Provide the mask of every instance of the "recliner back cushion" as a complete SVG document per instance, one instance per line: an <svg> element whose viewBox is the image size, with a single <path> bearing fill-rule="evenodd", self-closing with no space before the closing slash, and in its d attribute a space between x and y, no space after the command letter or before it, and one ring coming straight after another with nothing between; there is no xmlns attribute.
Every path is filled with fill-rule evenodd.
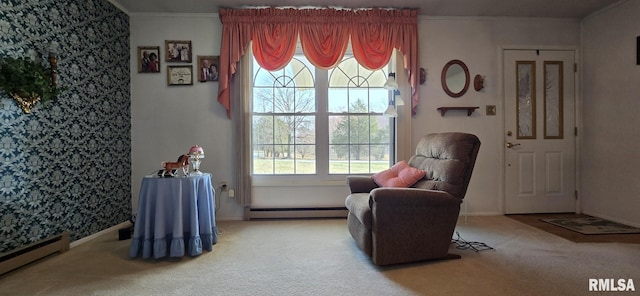
<svg viewBox="0 0 640 296"><path fill-rule="evenodd" d="M421 139L416 148L416 154L409 161L409 165L427 172L423 179L415 183L412 187L419 188L445 191L459 198L464 198L468 184L480 144L479 139L474 135L462 133L440 133L427 135Z"/></svg>

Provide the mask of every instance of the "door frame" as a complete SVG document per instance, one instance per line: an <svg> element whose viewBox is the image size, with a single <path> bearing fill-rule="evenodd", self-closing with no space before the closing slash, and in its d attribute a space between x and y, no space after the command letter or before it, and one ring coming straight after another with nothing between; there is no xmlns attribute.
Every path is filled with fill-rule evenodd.
<svg viewBox="0 0 640 296"><path fill-rule="evenodd" d="M498 95L501 99L498 106L503 112L499 113L502 117L499 124L499 131L501 136L497 138L502 142L498 144L503 148L498 151L500 161L499 172L499 184L500 188L499 193L499 207L504 216L506 213L506 177L505 173L506 153L506 149L505 144L507 140L505 133L506 120L505 115L505 111L506 100L504 88L504 81L505 77L504 68L504 53L508 50L530 50L561 51L574 51L574 63L579 66L575 74L575 106L574 110L575 116L575 125L578 131L577 136L575 136L575 183L577 194L577 198L575 202L575 213L581 214L581 191L582 186L581 177L581 152L583 127L582 112L582 89L581 85L582 75L582 57L580 54L579 46L574 46L560 45L556 46L542 45L538 46L530 45L500 45L498 49L498 69L500 74L498 81Z"/></svg>

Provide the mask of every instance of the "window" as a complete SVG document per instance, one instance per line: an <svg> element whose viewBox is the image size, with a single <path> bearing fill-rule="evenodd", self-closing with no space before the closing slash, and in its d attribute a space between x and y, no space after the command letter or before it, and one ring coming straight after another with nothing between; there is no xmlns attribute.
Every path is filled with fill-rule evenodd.
<svg viewBox="0 0 640 296"><path fill-rule="evenodd" d="M353 57L347 55L337 67L329 70L317 69L301 54L295 56L287 66L278 71L266 71L253 61L253 85L251 105L252 143L252 175L299 175L322 176L350 174L369 174L388 168L394 159L394 120L382 115L389 102L389 91L383 88L387 76L384 70L371 71L359 65Z"/></svg>
<svg viewBox="0 0 640 296"><path fill-rule="evenodd" d="M391 140L391 131L390 119L382 115L389 102L389 91L383 87L387 79L387 75L382 70L374 71L368 70L358 64L354 57L345 59L330 73L328 94L329 142L330 151L329 164L329 174L369 173L377 172L389 167Z"/></svg>

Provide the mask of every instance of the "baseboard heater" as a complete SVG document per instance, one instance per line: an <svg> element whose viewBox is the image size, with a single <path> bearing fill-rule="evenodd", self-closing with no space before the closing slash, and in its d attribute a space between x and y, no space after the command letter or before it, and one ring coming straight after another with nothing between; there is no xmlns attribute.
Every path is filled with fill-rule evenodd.
<svg viewBox="0 0 640 296"><path fill-rule="evenodd" d="M0 255L0 275L8 272L55 253L62 253L69 250L70 245L69 232L63 232L63 233L53 236L31 244Z"/></svg>
<svg viewBox="0 0 640 296"><path fill-rule="evenodd" d="M346 218L348 213L347 209L344 207L311 207L307 208L251 208L249 212L250 219L268 219L291 218Z"/></svg>

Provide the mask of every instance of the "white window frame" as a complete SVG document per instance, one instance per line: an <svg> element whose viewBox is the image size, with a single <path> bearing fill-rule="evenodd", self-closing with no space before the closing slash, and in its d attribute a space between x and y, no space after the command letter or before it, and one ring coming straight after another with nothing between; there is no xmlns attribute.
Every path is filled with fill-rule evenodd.
<svg viewBox="0 0 640 296"><path fill-rule="evenodd" d="M250 170L251 174L252 186L263 187L289 187L322 186L345 186L344 179L349 174L329 174L329 144L328 125L328 100L318 98L328 98L328 83L329 75L318 75L320 70L316 68L315 79L315 84L327 86L322 88L316 88L316 174L257 175L253 173L253 157L251 153L249 161L251 165ZM391 163L401 159L407 160L410 155L411 139L410 133L411 119L410 88L407 82L407 76L404 69L397 70L396 59L402 60L402 55L396 51L391 60L387 72L393 72L394 68L401 93L408 94L402 96L405 102L404 106L397 107L398 116L393 121L392 128L394 128L395 144L390 148L396 155L390 155ZM247 90L245 98L245 103L247 107L246 121L251 132L253 119L252 96L253 91ZM248 82L253 90L253 56L249 50L247 60L252 62L249 70L250 78ZM296 54L301 53L299 45Z"/></svg>

